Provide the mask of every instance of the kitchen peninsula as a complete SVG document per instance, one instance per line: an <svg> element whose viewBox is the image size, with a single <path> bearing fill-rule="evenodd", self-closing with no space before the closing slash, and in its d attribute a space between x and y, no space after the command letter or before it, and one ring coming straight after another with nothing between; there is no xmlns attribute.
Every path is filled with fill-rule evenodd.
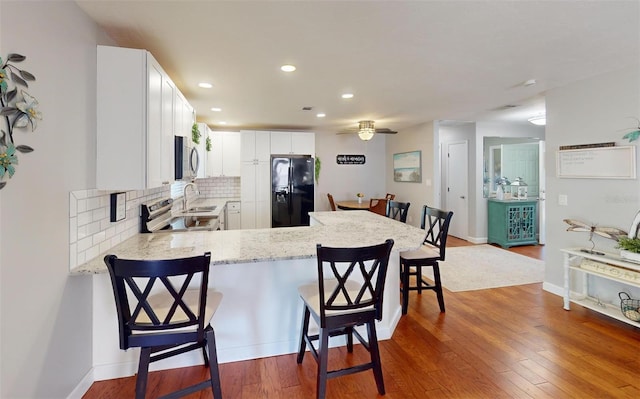
<svg viewBox="0 0 640 399"><path fill-rule="evenodd" d="M223 301L213 320L217 340L218 356L221 363L297 352L302 305L297 292L297 286L317 280L316 245L352 247L378 244L390 237L395 241L390 261L384 297L383 318L378 325L378 335L381 340L390 338L400 317L398 252L415 249L421 245L425 234L424 230L366 211L345 212L311 212L311 226L270 229L184 232L174 233L139 234L107 251L123 258L154 259L194 256L207 251L211 252L210 286L224 293ZM134 374L137 363L137 354L133 351L122 352L118 346L116 317L110 280L102 258L104 254L72 270L72 274L93 274L93 306L94 372L96 381ZM195 352L176 359L168 359L157 364L157 369L187 366L201 363L201 356ZM333 345L344 345L343 339L337 338Z"/></svg>

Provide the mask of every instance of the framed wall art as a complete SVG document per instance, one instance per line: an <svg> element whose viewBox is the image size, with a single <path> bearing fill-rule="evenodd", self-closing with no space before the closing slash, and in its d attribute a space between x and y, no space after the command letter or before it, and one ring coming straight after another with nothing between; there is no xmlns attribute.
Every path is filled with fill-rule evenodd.
<svg viewBox="0 0 640 399"><path fill-rule="evenodd" d="M563 150L557 151L557 176L560 178L580 178L603 179L636 179L636 146L616 146L609 147Z"/></svg>
<svg viewBox="0 0 640 399"><path fill-rule="evenodd" d="M410 151L412 152L397 153L393 155L393 162L394 182L410 182L419 183L422 181L421 166L421 151Z"/></svg>

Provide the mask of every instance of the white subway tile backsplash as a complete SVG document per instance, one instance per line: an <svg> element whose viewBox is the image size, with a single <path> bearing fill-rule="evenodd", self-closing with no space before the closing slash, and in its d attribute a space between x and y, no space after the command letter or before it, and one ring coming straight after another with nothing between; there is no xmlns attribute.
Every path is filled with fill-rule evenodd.
<svg viewBox="0 0 640 399"><path fill-rule="evenodd" d="M70 217L69 228L69 240L71 244L73 244L77 241L78 237L78 233L77 218L75 217Z"/></svg>
<svg viewBox="0 0 640 399"><path fill-rule="evenodd" d="M85 251L89 248L90 248L93 243L91 237L87 236L87 237L81 239L77 241L78 247L78 251Z"/></svg>
<svg viewBox="0 0 640 399"><path fill-rule="evenodd" d="M92 238L93 239L93 243L94 245L102 243L106 239L106 235L105 231L102 231L95 233Z"/></svg>
<svg viewBox="0 0 640 399"><path fill-rule="evenodd" d="M159 188L126 192L126 216L124 220L117 222L110 222L110 196L111 192L92 189L71 192L69 196L70 201L69 208L69 267L73 268L100 255L124 240L138 234L140 230L139 222L140 204L156 199L170 196L170 187L164 186Z"/></svg>
<svg viewBox="0 0 640 399"><path fill-rule="evenodd" d="M77 220L78 226L82 226L86 225L92 221L90 212L80 212L82 213L78 213Z"/></svg>

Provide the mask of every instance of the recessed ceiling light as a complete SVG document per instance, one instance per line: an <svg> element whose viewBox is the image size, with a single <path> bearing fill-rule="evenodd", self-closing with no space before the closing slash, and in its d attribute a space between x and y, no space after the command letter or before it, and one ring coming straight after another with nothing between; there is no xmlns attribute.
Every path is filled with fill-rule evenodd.
<svg viewBox="0 0 640 399"><path fill-rule="evenodd" d="M227 123L226 121L220 121L219 124L224 125L228 124Z"/></svg>
<svg viewBox="0 0 640 399"><path fill-rule="evenodd" d="M222 110L222 109L217 107L213 107L212 109L211 107L211 111L216 112L221 112Z"/></svg>
<svg viewBox="0 0 640 399"><path fill-rule="evenodd" d="M355 96L351 93L345 93L340 96L344 99L350 99L354 97Z"/></svg>
<svg viewBox="0 0 640 399"><path fill-rule="evenodd" d="M296 67L294 65L290 65L288 64L286 65L282 65L280 69L285 72L292 72L296 70Z"/></svg>
<svg viewBox="0 0 640 399"><path fill-rule="evenodd" d="M209 89L213 87L214 86L210 83L204 82L200 82L202 83L198 83L198 86L202 88L206 88Z"/></svg>
<svg viewBox="0 0 640 399"><path fill-rule="evenodd" d="M318 113L317 116L319 118L323 118L327 115L324 113Z"/></svg>

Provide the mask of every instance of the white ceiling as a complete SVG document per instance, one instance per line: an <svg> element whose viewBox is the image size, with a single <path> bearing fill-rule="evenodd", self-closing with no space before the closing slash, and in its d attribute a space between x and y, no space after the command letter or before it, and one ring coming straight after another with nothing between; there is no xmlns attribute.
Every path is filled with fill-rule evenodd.
<svg viewBox="0 0 640 399"><path fill-rule="evenodd" d="M497 120L522 121L544 111L544 91L640 61L640 1L357 1L349 2L327 1L87 1L77 0L79 6L121 46L147 49L153 54L196 110L198 121L206 122L214 129L235 130L240 128L337 130L355 125L358 120L374 119L377 126L397 130L431 120ZM287 74L278 69L287 63L297 65L297 71ZM213 89L200 89L197 84L203 81L213 83ZM339 97L344 92L355 93L354 99L344 100ZM526 87L521 84L534 78L538 83ZM223 112L211 112L210 107L221 107ZM304 106L313 106L313 111L301 111ZM321 119L315 116L319 111L327 114ZM517 107L504 110L509 104Z"/></svg>

